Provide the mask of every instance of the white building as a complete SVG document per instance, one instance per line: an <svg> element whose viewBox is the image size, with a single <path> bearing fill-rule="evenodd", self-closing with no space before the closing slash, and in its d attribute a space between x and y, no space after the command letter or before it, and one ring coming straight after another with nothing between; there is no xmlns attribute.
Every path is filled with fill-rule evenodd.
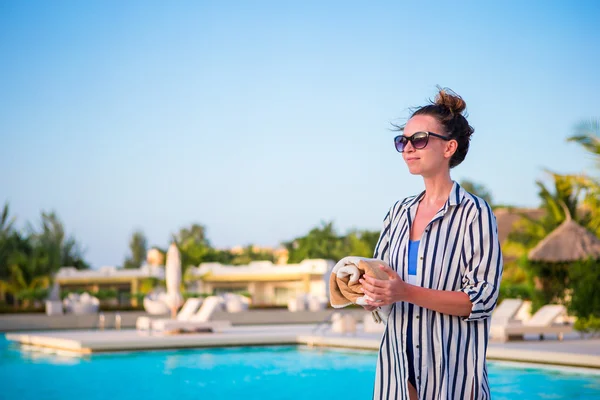
<svg viewBox="0 0 600 400"><path fill-rule="evenodd" d="M191 267L186 273L186 279L190 284L190 290L203 293L242 292L249 292L253 305L286 305L289 299L303 293L319 296L328 296L329 275L335 263L329 260L317 259L309 260L296 264L276 265L268 261L256 261L247 265L237 266L225 265L218 263L204 263L197 267Z"/></svg>
<svg viewBox="0 0 600 400"><path fill-rule="evenodd" d="M161 280L165 280L165 271L164 266L158 266L146 264L137 269L119 269L113 266L105 266L98 269L78 270L73 267L61 267L55 276L55 278L61 288L82 288L94 292L103 287L115 288L120 292L131 293L133 296L139 292L140 284L143 280L150 278ZM137 301L133 297L132 303L137 305Z"/></svg>

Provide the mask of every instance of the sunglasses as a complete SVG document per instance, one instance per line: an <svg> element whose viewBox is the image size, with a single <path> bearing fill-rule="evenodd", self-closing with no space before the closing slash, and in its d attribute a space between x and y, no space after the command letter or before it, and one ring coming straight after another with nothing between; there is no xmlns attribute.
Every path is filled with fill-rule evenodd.
<svg viewBox="0 0 600 400"><path fill-rule="evenodd" d="M394 139L395 147L398 152L403 152L408 142L411 142L413 148L418 149L422 149L426 147L428 143L430 136L436 137L442 139L446 141L452 140L451 138L444 136L431 132L424 131L422 132L415 132L412 136L408 137L403 135L396 136Z"/></svg>

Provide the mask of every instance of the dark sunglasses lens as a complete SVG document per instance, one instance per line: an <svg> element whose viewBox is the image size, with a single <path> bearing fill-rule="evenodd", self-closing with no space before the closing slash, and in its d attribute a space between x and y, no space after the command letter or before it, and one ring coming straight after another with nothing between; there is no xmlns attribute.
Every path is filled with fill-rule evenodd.
<svg viewBox="0 0 600 400"><path fill-rule="evenodd" d="M403 152L407 141L403 136L398 136L394 139L396 150L399 152Z"/></svg>
<svg viewBox="0 0 600 400"><path fill-rule="evenodd" d="M426 147L428 140L427 134L415 134L412 138L412 144L415 149L422 149Z"/></svg>

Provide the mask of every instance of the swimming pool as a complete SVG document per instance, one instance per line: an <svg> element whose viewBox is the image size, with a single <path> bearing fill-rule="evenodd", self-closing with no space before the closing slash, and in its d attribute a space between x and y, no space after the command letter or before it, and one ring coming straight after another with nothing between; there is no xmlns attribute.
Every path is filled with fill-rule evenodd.
<svg viewBox="0 0 600 400"><path fill-rule="evenodd" d="M305 347L291 346L224 348L209 348L192 350L108 353L82 357L59 355L23 350L0 335L0 398L51 399L171 399L293 399L330 400L334 398L367 399L371 397L377 355L371 351L309 349ZM494 400L525 399L600 399L600 374L571 373L566 369L556 370L496 362L488 364Z"/></svg>

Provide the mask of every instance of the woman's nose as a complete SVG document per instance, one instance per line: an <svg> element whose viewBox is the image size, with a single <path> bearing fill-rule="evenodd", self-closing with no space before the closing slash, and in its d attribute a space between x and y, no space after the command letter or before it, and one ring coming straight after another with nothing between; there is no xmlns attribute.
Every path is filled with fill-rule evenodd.
<svg viewBox="0 0 600 400"><path fill-rule="evenodd" d="M404 147L404 152L406 152L411 153L415 151L415 148L413 146L411 141L407 141L407 142Z"/></svg>

